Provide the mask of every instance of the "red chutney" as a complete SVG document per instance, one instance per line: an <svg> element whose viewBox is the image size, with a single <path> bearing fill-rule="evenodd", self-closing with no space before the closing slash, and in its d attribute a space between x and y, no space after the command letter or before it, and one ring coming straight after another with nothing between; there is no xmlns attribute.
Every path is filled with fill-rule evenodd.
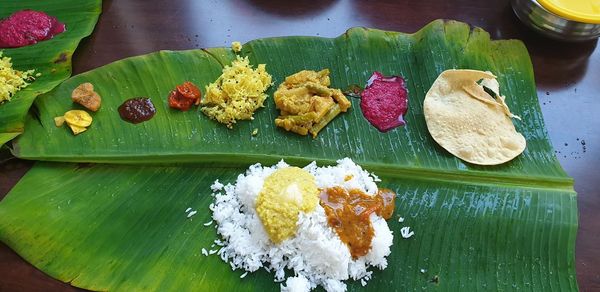
<svg viewBox="0 0 600 292"><path fill-rule="evenodd" d="M404 116L408 109L408 92L403 78L399 76L386 77L375 71L368 81L367 87L361 94L361 102L360 104L363 114L367 120L381 132L386 132L396 127L405 125Z"/></svg>
<svg viewBox="0 0 600 292"><path fill-rule="evenodd" d="M200 104L201 94L200 90L192 83L187 81L180 85L177 85L175 90L173 90L169 93L168 100L170 108L178 109L182 111L188 111L192 105L196 105Z"/></svg>
<svg viewBox="0 0 600 292"><path fill-rule="evenodd" d="M371 248L371 243L374 236L374 231L369 217L373 212L385 219L391 218L395 205L395 193L387 189L380 189L376 195L372 196L355 189L349 191L340 187L334 187L323 190L320 195L320 204L324 209L328 219L328 223L336 232L340 238L348 247L352 256L354 259L366 255Z"/></svg>
<svg viewBox="0 0 600 292"><path fill-rule="evenodd" d="M50 16L43 12L28 10L23 10L14 13L6 19L0 20L0 48L15 48L35 44L40 41L47 40L65 31L65 24L60 22L54 17Z"/></svg>

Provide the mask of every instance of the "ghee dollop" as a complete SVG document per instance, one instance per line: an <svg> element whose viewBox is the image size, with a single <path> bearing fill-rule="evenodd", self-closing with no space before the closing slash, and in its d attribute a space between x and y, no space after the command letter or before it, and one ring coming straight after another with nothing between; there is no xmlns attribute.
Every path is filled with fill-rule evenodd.
<svg viewBox="0 0 600 292"><path fill-rule="evenodd" d="M313 211L319 202L319 191L316 185L314 176L308 172L298 167L287 167L279 169L265 179L263 186L256 200L256 211L270 239L275 243L279 243L295 234L299 213L303 212L307 213Z"/></svg>

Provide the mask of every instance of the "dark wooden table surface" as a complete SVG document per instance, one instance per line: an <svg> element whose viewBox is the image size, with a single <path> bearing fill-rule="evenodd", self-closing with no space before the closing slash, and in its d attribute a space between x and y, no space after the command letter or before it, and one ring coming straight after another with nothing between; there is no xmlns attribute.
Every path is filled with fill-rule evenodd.
<svg viewBox="0 0 600 292"><path fill-rule="evenodd" d="M595 41L580 43L564 43L544 38L524 27L514 15L508 0L484 1L477 0L367 1L363 0L291 1L248 0L244 1L156 0L152 1L136 0L105 1L102 14L92 36L82 42L73 57L73 73L77 74L123 58L164 49L184 49L219 46L227 46L233 41L245 42L253 39L274 36L303 35L333 37L356 25L396 31L413 32L433 20L441 18L460 20L485 29L495 39L517 38L525 43L532 58L540 102L549 134L561 164L575 180L575 189L578 193L579 225L576 247L576 267L579 286L582 291L600 291L600 171L600 131L596 129L600 124L600 118L596 117L600 110L600 52ZM50 278L26 262L5 245L0 243L0 291L23 291L78 290L70 286ZM31 162L11 158L4 154L0 158L0 199L4 197L31 166Z"/></svg>

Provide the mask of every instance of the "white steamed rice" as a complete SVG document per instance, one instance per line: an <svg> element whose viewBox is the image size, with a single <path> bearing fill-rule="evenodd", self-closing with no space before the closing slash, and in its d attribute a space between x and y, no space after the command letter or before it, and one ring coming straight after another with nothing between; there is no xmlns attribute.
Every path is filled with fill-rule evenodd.
<svg viewBox="0 0 600 292"><path fill-rule="evenodd" d="M229 263L233 269L241 269L247 272L254 272L261 268L274 273L275 282L287 282L281 285L281 291L308 291L320 285L328 291L346 291L346 285L343 281L349 279L360 280L363 287L371 277L372 272L368 270L369 266L385 269L393 240L393 236L385 220L373 213L370 218L374 229L374 237L372 241L372 248L367 255L353 260L347 247L339 238L334 230L328 226L324 209L319 205L309 214L300 213L297 232L295 237L288 239L277 245L271 242L255 210L255 200L263 185L264 180L277 169L290 166L282 161L271 167L264 167L259 164L252 165L244 174L240 174L234 184L223 185L217 180L211 187L216 201L209 207L213 213L213 220L217 223L216 228L223 239L215 242L222 246L218 253L222 260ZM348 189L358 189L373 196L378 190L375 182L379 180L376 176L365 171L347 157L338 161L337 166L319 167L314 162L303 168L314 175L318 188L326 188L338 186ZM295 276L285 279L285 268L292 271ZM352 177L346 181L348 176Z"/></svg>

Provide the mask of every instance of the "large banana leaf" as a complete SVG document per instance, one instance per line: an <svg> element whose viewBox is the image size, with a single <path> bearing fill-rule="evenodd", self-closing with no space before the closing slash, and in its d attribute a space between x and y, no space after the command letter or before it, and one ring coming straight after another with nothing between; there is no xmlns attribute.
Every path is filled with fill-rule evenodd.
<svg viewBox="0 0 600 292"><path fill-rule="evenodd" d="M408 240L399 239L400 222L389 221L396 237L388 269L376 273L368 289L421 290L517 290L560 291L577 289L574 267L574 243L577 226L577 209L572 184L556 160L546 134L536 95L531 63L523 45L517 41L490 41L488 33L462 23L435 21L413 35L359 28L334 39L299 37L256 40L245 45L243 51L254 63L265 62L277 85L287 75L303 69L331 68L333 85L342 88L352 84L363 84L373 71L406 76L410 93L408 125L382 135L364 120L355 99L354 110L337 118L315 139L290 134L275 128L272 122L277 113L271 101L256 113L254 122L241 122L231 131L194 111L182 113L168 109L165 98L174 85L189 79L202 86L214 80L234 56L227 48L178 52L165 51L123 60L74 77L36 100L38 113L29 117L26 131L14 144L14 153L21 158L49 160L130 163L160 163L203 162L202 166L163 167L40 163L0 203L0 239L47 274L80 287L98 290L244 290L277 288L270 275L263 272L241 279L216 257L202 257L200 250L208 247L217 234L201 224L208 220L209 186L216 178L229 183L252 162L270 163L283 158L300 165L312 160L327 164L346 155L385 178L382 185L398 191L397 213L410 219L404 222L415 229L416 236ZM493 167L480 167L462 163L435 144L427 132L421 108L424 95L438 73L449 68L474 68L495 72L512 111L524 120L515 124L529 142L526 151L513 162ZM74 107L68 99L61 98L81 82L93 82L104 99L102 109L94 115L94 123L88 132L75 137L64 128L55 128L52 118ZM136 96L151 96L159 112L152 120L135 126L121 121L116 110L123 100ZM201 211L189 221L183 211L188 207ZM252 129L259 128L259 136L251 137Z"/></svg>
<svg viewBox="0 0 600 292"><path fill-rule="evenodd" d="M278 113L271 99L267 101L266 108L258 111L253 122L241 121L233 131L210 120L201 113L192 111L183 113L169 109L166 99L169 92L177 84L189 79L202 87L218 77L223 64L229 64L234 57L229 49L196 50L179 52L167 51L122 60L72 78L36 101L40 116L32 116L27 123L27 132L15 142L15 155L22 158L61 161L111 162L201 162L208 161L249 163L258 160L274 161L283 158L330 161L346 155L367 166L385 166L386 171L430 172L473 176L477 179L511 178L515 183L532 181L537 184L570 184L556 159L547 137L537 99L531 64L525 47L518 41L490 41L489 34L481 29L472 29L465 23L435 21L413 35L360 28L352 29L338 38L294 37L254 40L245 45L243 51L254 63L266 63L268 71L273 75L275 85L270 91L288 75L303 69L331 68L332 86L342 88L352 84L364 84L373 71L377 70L389 75L405 75L410 94L407 126L384 134L379 132L363 118L356 99L352 111L337 118L314 139L286 132L274 126L274 120ZM450 68L472 68L491 71L498 75L501 87L513 112L524 119L515 126L527 138L528 146L524 153L512 162L497 167L481 167L465 164L440 148L427 132L422 107L424 95L440 72ZM66 97L81 82L92 82L98 87L103 99L102 109L95 114L92 128L82 135L74 136L64 128L55 128L53 118L74 107ZM150 96L157 108L157 114L151 121L136 125L121 121L116 109L124 100L136 96ZM254 128L260 129L257 137L250 136Z"/></svg>
<svg viewBox="0 0 600 292"><path fill-rule="evenodd" d="M11 102L0 105L0 146L23 132L25 117L34 100L39 94L48 92L71 75L71 57L81 39L91 34L101 11L101 0L48 0L44 1L36 0L0 0L0 18L4 18L16 11L27 9L42 11L57 18L67 26L67 31L56 36L52 39L30 46L8 49L0 49L7 56L12 58L13 65L16 69L23 70L34 69L43 75L25 89L20 91L13 97Z"/></svg>
<svg viewBox="0 0 600 292"><path fill-rule="evenodd" d="M204 223L211 221L208 206L212 201L210 186L213 181L232 182L245 168L159 167L89 165L41 163L32 169L0 204L0 239L37 267L53 277L83 288L106 291L271 291L278 288L271 275L261 271L240 279L242 271L231 271L230 266L215 255L206 257L201 254L202 247L209 250L216 235L213 226L205 227ZM448 291L490 290L495 291L577 291L574 264L574 246L577 222L576 196L573 190L477 184L433 178L397 176L384 178L381 184L398 192L396 212L407 219L400 224L396 216L388 221L395 236L387 270L376 272L366 288L373 291L409 291L426 289ZM416 235L406 241L399 236L402 226L411 226ZM199 213L188 220L185 212L189 206ZM349 290L360 290L360 283L352 283Z"/></svg>

